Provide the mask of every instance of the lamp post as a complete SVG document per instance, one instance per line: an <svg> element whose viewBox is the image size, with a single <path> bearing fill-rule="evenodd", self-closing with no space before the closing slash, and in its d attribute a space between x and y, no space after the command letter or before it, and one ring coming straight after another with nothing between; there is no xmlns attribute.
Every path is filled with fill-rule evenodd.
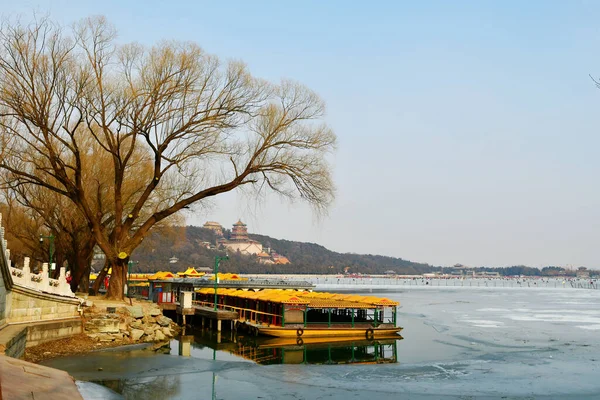
<svg viewBox="0 0 600 400"><path fill-rule="evenodd" d="M49 275L52 268L52 265L54 249L54 242L55 236L51 234L52 235L46 236L40 234L40 244L43 244L44 240L45 239L49 239Z"/></svg>
<svg viewBox="0 0 600 400"><path fill-rule="evenodd" d="M217 297L218 277L218 269L220 261L229 259L227 255L222 257L220 256L216 256L215 259L215 264L214 273L215 277L214 290L214 311L217 311Z"/></svg>

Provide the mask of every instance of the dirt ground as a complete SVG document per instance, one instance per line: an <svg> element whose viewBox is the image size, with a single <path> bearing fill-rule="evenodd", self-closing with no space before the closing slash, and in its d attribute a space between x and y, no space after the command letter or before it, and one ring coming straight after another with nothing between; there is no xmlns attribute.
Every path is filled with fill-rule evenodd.
<svg viewBox="0 0 600 400"><path fill-rule="evenodd" d="M98 342L82 333L78 335L70 337L47 342L25 349L24 360L29 362L38 363L45 360L58 357L72 355L87 353L94 350L121 346L130 343L118 342Z"/></svg>

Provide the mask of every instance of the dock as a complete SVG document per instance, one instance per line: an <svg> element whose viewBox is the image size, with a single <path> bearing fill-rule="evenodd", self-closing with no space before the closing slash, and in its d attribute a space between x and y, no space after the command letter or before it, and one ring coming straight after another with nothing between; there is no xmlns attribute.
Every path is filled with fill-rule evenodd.
<svg viewBox="0 0 600 400"><path fill-rule="evenodd" d="M187 325L186 317L191 316L199 318L201 327L205 328L207 324L212 330L214 322L217 332L221 332L222 328L222 321L229 321L233 331L234 324L240 317L238 312L229 310L210 307L196 304L193 301L193 292L181 292L180 296L181 302L170 303L175 306L168 308L176 311L178 321L181 317L182 324ZM168 310L164 306L162 310Z"/></svg>

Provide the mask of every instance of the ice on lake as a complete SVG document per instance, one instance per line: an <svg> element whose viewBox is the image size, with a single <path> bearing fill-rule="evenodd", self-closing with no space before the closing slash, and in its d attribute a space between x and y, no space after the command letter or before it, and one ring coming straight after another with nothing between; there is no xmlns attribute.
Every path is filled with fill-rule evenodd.
<svg viewBox="0 0 600 400"><path fill-rule="evenodd" d="M212 351L196 349L188 359L174 355L100 354L53 360L47 364L65 369L77 379L92 381L110 381L119 380L120 384L113 388L127 398L145 398L150 393L160 393L157 398L172 399L208 398L213 394L220 399L285 399L369 399L373 398L444 399L483 398L600 399L600 291L568 288L454 288L430 287L424 288L400 288L389 291L373 290L369 293L401 301L398 317L404 339L397 343L398 363L381 365L257 365L223 352L216 352L216 361L212 360ZM97 366L103 364L103 371L99 372Z"/></svg>

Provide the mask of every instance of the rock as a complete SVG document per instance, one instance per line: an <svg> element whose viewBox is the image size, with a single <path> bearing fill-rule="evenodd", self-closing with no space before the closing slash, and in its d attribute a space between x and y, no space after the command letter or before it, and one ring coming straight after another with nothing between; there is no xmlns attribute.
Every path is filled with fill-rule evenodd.
<svg viewBox="0 0 600 400"><path fill-rule="evenodd" d="M111 342L115 340L115 339L111 334L103 333L96 333L92 334L89 334L88 336L97 341L102 342Z"/></svg>
<svg viewBox="0 0 600 400"><path fill-rule="evenodd" d="M128 307L125 307L133 318L139 319L144 317L143 311L141 306L132 306Z"/></svg>
<svg viewBox="0 0 600 400"><path fill-rule="evenodd" d="M131 339L135 341L138 341L145 333L143 330L139 329L131 329Z"/></svg>
<svg viewBox="0 0 600 400"><path fill-rule="evenodd" d="M163 334L167 337L173 337L173 335L170 328L169 327L166 327L162 328L162 330Z"/></svg>
<svg viewBox="0 0 600 400"><path fill-rule="evenodd" d="M155 307L156 308L151 308L149 311L150 316L156 317L157 316L161 315L162 313L160 309Z"/></svg>
<svg viewBox="0 0 600 400"><path fill-rule="evenodd" d="M91 333L115 333L119 332L119 320L112 318L95 318L90 320L85 323L85 328L86 332Z"/></svg>
<svg viewBox="0 0 600 400"><path fill-rule="evenodd" d="M156 322L161 326L163 327L167 327L171 324L172 320L169 318L164 316L160 316L156 318Z"/></svg>
<svg viewBox="0 0 600 400"><path fill-rule="evenodd" d="M129 326L132 328L137 329L143 329L143 325L141 321L137 320L134 320Z"/></svg>
<svg viewBox="0 0 600 400"><path fill-rule="evenodd" d="M150 334L151 335L146 335L145 337L145 341L148 342L153 342L155 339L154 335Z"/></svg>
<svg viewBox="0 0 600 400"><path fill-rule="evenodd" d="M154 335L156 341L162 341L166 339L166 338L162 331L161 330L157 330Z"/></svg>
<svg viewBox="0 0 600 400"><path fill-rule="evenodd" d="M151 335L154 333L154 330L152 326L149 326L144 328L144 332L145 334L150 336Z"/></svg>
<svg viewBox="0 0 600 400"><path fill-rule="evenodd" d="M151 324L155 322L155 318L152 317L148 315L144 315L142 319L142 322L145 324Z"/></svg>

